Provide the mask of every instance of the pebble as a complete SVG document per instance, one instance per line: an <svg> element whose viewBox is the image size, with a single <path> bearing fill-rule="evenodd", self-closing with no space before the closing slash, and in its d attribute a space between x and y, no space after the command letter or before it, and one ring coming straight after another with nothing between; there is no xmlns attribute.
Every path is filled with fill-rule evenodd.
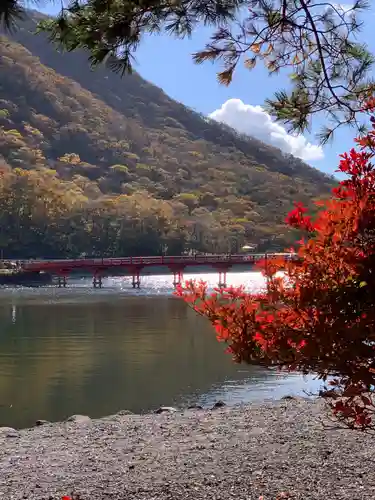
<svg viewBox="0 0 375 500"><path fill-rule="evenodd" d="M15 438L19 437L19 432L13 428L9 427L0 427L0 436L3 436L9 438Z"/></svg>
<svg viewBox="0 0 375 500"><path fill-rule="evenodd" d="M40 426L48 424L50 424L50 422L46 420L37 420L35 424L36 426Z"/></svg>
<svg viewBox="0 0 375 500"><path fill-rule="evenodd" d="M155 414L168 413L174 413L178 411L176 408L172 407L163 406L161 407L160 407L154 412Z"/></svg>
<svg viewBox="0 0 375 500"><path fill-rule="evenodd" d="M133 415L133 412L132 412L128 410L121 410L115 415L124 416L129 415Z"/></svg>
<svg viewBox="0 0 375 500"><path fill-rule="evenodd" d="M225 407L226 405L226 403L220 400L216 402L215 403L212 408L212 409L216 409Z"/></svg>
<svg viewBox="0 0 375 500"><path fill-rule="evenodd" d="M75 415L68 417L67 422L72 422L80 424L87 424L92 422L91 418L89 416L81 415Z"/></svg>

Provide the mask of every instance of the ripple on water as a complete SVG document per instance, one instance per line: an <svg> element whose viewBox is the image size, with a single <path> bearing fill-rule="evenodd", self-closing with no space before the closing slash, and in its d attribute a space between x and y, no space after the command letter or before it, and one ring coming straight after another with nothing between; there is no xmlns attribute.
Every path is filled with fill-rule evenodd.
<svg viewBox="0 0 375 500"><path fill-rule="evenodd" d="M0 287L0 300L3 296L40 297L44 298L49 296L51 300L57 299L60 300L67 297L71 297L74 290L75 301L80 296L85 299L92 297L102 296L114 294L119 295L151 296L156 295L172 295L174 290L173 283L173 275L172 275L141 276L141 289L133 289L131 285L131 276L107 277L103 278L103 287L94 289L92 285L91 278L86 277L82 278L73 277L69 278L67 288L59 288L55 285L39 287ZM264 286L264 279L261 273L250 272L252 273L227 273L227 284L230 286L243 286L250 291L256 291L261 290ZM184 280L203 280L212 288L217 286L218 277L217 273L207 273L203 274L184 274Z"/></svg>

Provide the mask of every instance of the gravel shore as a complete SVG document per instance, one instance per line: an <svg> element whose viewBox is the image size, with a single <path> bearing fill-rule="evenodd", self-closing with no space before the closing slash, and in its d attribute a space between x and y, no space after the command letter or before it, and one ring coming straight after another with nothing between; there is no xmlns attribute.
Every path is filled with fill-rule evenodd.
<svg viewBox="0 0 375 500"><path fill-rule="evenodd" d="M375 496L375 437L358 432L324 428L321 419L326 413L323 403L303 400L284 400L274 403L266 403L235 408L226 408L145 415L119 414L101 419L79 418L75 421L41 425L34 428L17 431L6 428L0 429L0 500L39 500L58 499L73 492L80 495L82 500L186 500L215 499L258 500L262 494L265 500L275 500L278 493L284 492L289 495L283 498L310 500L373 500Z"/></svg>

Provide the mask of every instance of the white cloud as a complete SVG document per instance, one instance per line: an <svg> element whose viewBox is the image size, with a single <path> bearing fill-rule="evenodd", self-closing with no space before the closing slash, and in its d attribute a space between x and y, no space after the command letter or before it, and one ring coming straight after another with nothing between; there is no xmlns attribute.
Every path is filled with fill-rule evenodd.
<svg viewBox="0 0 375 500"><path fill-rule="evenodd" d="M355 3L356 2L352 2L350 3L331 3L333 4L327 6L325 10L328 11L332 11L332 7L336 10L339 15L347 17L347 21L348 20L354 16L359 14L363 15L366 11L363 9L357 10L359 9L354 9Z"/></svg>
<svg viewBox="0 0 375 500"><path fill-rule="evenodd" d="M306 161L319 160L325 157L321 146L312 144L302 135L295 135L289 134L283 126L275 122L267 112L259 105L254 106L243 103L241 99L229 99L219 108L208 116L212 119L224 123L238 131L261 140L282 150Z"/></svg>
<svg viewBox="0 0 375 500"><path fill-rule="evenodd" d="M336 8L339 13L346 14L350 12L353 8L354 4L340 3L335 3L331 4Z"/></svg>

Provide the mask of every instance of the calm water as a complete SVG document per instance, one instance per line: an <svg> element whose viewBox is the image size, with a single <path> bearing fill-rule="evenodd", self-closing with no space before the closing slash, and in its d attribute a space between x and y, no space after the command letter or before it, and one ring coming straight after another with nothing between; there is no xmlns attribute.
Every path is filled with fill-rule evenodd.
<svg viewBox="0 0 375 500"><path fill-rule="evenodd" d="M296 394L318 389L318 381L234 364L224 350L224 346L216 341L213 331L204 319L199 317L181 301L172 297L171 276L144 277L141 290L133 291L129 286L130 278L109 278L103 282L105 288L93 290L89 279L75 280L68 288L0 289L0 424L21 427L33 425L36 419L61 420L72 414L79 413L97 417L128 409L135 412L147 412L161 405L186 406L193 403L208 405L219 399L233 404L260 399L279 398L286 394ZM228 275L228 283L244 283L251 289L262 287L262 278L256 273ZM201 276L214 284L217 276L213 274Z"/></svg>

